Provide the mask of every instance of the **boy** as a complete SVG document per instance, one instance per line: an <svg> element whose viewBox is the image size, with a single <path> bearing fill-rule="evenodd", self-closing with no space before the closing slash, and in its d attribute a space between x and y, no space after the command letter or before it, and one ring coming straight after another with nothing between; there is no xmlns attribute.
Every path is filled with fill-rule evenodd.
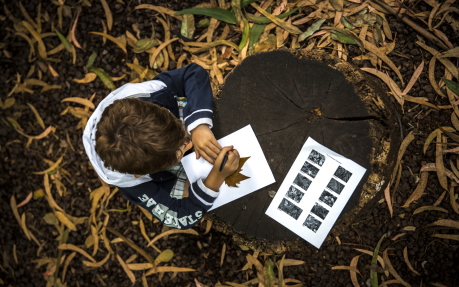
<svg viewBox="0 0 459 287"><path fill-rule="evenodd" d="M210 129L212 125L212 94L207 72L197 64L192 64L183 68L160 74L150 81L136 84L126 84L109 94L98 106L88 121L83 136L84 146L92 165L102 180L109 184L116 185L120 191L129 201L146 209L167 226L186 229L197 223L202 216L212 205L219 193L218 190L226 177L235 172L239 163L239 154L232 146L221 148ZM180 162L183 155L194 146L198 158L202 157L214 165L208 177L189 184ZM181 111L177 99L187 97L187 103ZM224 168L219 172L225 154L228 154ZM181 112L186 129L180 119Z"/></svg>

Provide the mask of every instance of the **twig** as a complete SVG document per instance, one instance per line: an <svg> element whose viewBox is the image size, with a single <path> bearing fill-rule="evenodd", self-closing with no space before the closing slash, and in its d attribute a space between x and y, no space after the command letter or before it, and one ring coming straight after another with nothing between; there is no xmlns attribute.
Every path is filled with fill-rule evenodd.
<svg viewBox="0 0 459 287"><path fill-rule="evenodd" d="M419 26L411 20L406 17L406 16L398 14L397 12L388 5L378 0L370 0L373 2L378 5L382 7L390 13L392 14L419 33L426 38L433 42L442 49L444 50L448 50L449 49L442 41L432 34L430 33L426 30Z"/></svg>

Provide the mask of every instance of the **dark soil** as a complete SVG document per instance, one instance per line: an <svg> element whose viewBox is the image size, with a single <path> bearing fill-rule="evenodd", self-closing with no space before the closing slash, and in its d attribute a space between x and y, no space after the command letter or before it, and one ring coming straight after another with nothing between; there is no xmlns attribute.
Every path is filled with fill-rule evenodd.
<svg viewBox="0 0 459 287"><path fill-rule="evenodd" d="M0 207L0 250L2 254L1 283L5 286L47 286L42 274L46 272L46 265L38 268L30 261L40 258L57 258L56 228L45 223L42 216L52 211L45 197L32 200L18 211L27 213L27 226L40 241L46 241L41 251L33 241L28 240L20 228L10 208L10 199L13 195L19 203L31 192L43 187L43 176L31 173L49 168L43 158L57 160L66 151L64 167L71 175L68 181L62 180L70 193L65 197L54 196L58 204L72 216L88 216L90 208L89 191L99 187L100 183L85 157L81 140L81 129L76 129L79 120L71 115L59 115L69 104L60 101L68 97L88 97L97 91L96 104L111 91L98 79L89 84L77 84L71 80L85 76L84 66L92 51L99 51L94 65L117 77L130 71L124 62L132 62L133 53L126 55L112 43L102 44L102 37L87 33L91 31L103 31L99 19L106 19L100 1L92 1L92 7L83 7L76 35L85 50L77 49L77 63L72 66L70 53L64 51L57 54L61 61L52 65L60 76L55 78L44 71L42 80L49 84L62 85L62 89L39 93L40 87L34 87L35 93L13 94L16 102L13 107L0 111L1 118L15 117L27 135L36 135L42 132L27 104L32 103L43 118L46 126L53 125L56 129L55 135L32 143L29 148L25 148L26 139L4 120L0 121L0 190L1 194ZM403 159L402 178L394 201L394 216L390 217L386 202L380 203L356 221L352 228L339 237L341 245L334 239L325 242L319 251L311 246L300 253L287 253L286 258L304 260L307 264L284 268L284 277L300 280L307 286L353 286L348 271L330 269L338 265L349 265L352 258L362 253L352 248L362 248L372 251L384 233L390 238L400 233L407 233L395 241L384 239L380 251L390 248L390 259L394 268L402 278L413 286L429 286L433 283L441 283L447 286L459 286L459 255L457 241L435 238L430 235L437 233L459 234L457 230L434 230L427 225L441 218L459 220L459 216L452 209L447 195L439 205L449 212L429 211L411 215L416 208L433 204L443 192L434 173L430 173L425 195L406 209L400 207L416 187L416 178L423 163L435 162L435 147L431 145L424 156L422 150L425 139L438 126L451 126L450 118L451 110L437 110L407 102L402 113L392 96L388 95L400 112L403 129L401 140L412 130L417 138L409 145ZM210 286L226 282L242 283L256 277L256 270L240 271L246 263L246 255L254 251L245 251L233 243L230 237L213 230L204 235L205 224L196 228L200 235L173 235L156 243L160 249L172 249L176 255L167 265L194 268L197 272L179 273L167 273L160 279L156 274L148 277L149 286L194 286L194 279ZM1 10L0 35L10 58L2 51L1 58L0 88L3 102L14 86L17 72L24 80L32 65L44 61L39 58L28 64L29 44L21 37L12 35L13 24ZM65 281L68 286L101 286L101 279L110 286L128 286L132 285L115 257L98 269L87 268L82 264L83 257L78 253L70 264ZM397 34L395 52L406 56L389 55L396 65L400 66L404 79L408 80L421 61L430 61L431 55L415 44L417 40L416 33L406 25L388 16L392 30ZM146 10L132 10L140 1L124 1L125 5L110 0L115 24L110 35L121 35L135 23L139 24L142 39L150 36L154 12ZM153 256L157 254L153 249L148 249L137 225L130 223L139 220L141 213L136 207L126 212L110 212L109 226L122 233ZM428 80L427 68L423 73L409 95L426 97L435 105L449 105L448 101L436 95ZM69 235L68 243L83 247L90 230L86 222ZM368 286L371 257L362 254L357 267L362 274L358 279L360 286ZM51 20L43 24L43 32L53 31L51 23L57 26L56 6L49 1L42 1L42 13L47 12ZM174 10L191 7L198 3L175 1L150 1L140 2L164 6ZM113 243L111 248L125 260L136 253L124 243ZM126 209L126 200L118 192L111 200L107 209ZM445 23L438 28L445 33L455 48L459 44L459 36ZM6 1L5 5L17 19L24 19L16 1ZM21 1L33 19L36 15L37 1ZM407 246L410 263L421 275L417 275L410 271L403 259L403 249ZM147 232L162 233L162 225L146 221ZM58 37L48 37L44 39L48 50L60 44ZM101 261L107 254L101 241L99 251L94 258ZM432 8L420 1L414 8L418 13ZM362 54L357 47L350 45L350 58ZM162 25L155 23L156 37L163 39ZM63 26L65 35L70 27L71 18L64 17ZM447 154L443 160L446 164L459 158L453 154ZM360 67L371 67L370 62L349 60ZM64 144L67 132L74 147L74 152ZM436 77L444 76L444 66L437 64ZM173 30L180 31L180 21L171 19ZM149 62L145 55L137 54L139 61L145 65ZM220 266L222 247L226 243L224 263ZM181 55L180 45L173 43L177 58ZM416 226L415 231L402 231L405 226ZM65 4L74 7L78 1L67 0ZM31 78L38 78L38 66ZM140 278L142 271L135 271L136 278ZM234 34L234 41L238 43L239 34ZM120 86L128 81L123 80L115 83ZM281 259L280 255L271 255L272 259ZM144 262L140 255L134 262ZM110 241L116 237L107 232ZM174 69L176 64L171 62L169 69ZM134 286L142 286L139 279ZM393 80L400 84L392 72ZM16 249L17 263L13 256ZM307 25L298 27L305 30Z"/></svg>

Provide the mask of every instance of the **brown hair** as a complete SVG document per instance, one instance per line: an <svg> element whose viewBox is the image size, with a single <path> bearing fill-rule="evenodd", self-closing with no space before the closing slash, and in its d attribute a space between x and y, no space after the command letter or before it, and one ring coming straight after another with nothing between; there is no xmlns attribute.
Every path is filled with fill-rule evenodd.
<svg viewBox="0 0 459 287"><path fill-rule="evenodd" d="M188 142L189 138L180 121L168 110L155 104L135 98L125 98L127 99L116 100L103 111L100 121L97 125L95 150L103 161L106 168L125 173L142 175L157 172L169 168L178 162L177 153L182 145Z"/></svg>

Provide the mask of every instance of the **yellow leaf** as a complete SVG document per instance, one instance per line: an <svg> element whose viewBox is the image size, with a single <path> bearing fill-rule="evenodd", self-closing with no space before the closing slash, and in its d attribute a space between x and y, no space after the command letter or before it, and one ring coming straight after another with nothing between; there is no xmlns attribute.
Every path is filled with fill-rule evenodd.
<svg viewBox="0 0 459 287"><path fill-rule="evenodd" d="M28 22L24 21L21 22L24 27L25 27L38 43L38 50L41 57L45 59L47 58L47 55L46 48L40 36L34 28Z"/></svg>
<svg viewBox="0 0 459 287"><path fill-rule="evenodd" d="M74 231L78 230L77 229L75 225L67 218L65 214L59 211L55 211L56 215L60 222L62 223L70 229Z"/></svg>
<svg viewBox="0 0 459 287"><path fill-rule="evenodd" d="M61 102L73 102L78 103L82 105L86 106L94 110L95 106L90 100L78 97L70 97L62 100Z"/></svg>
<svg viewBox="0 0 459 287"><path fill-rule="evenodd" d="M90 260L95 263L97 261L86 252L80 248L72 244L60 244L58 247L58 249L63 250L70 250L75 251L79 253Z"/></svg>
<svg viewBox="0 0 459 287"><path fill-rule="evenodd" d="M37 172L32 172L35 174L47 174L47 173L52 171L56 169L62 161L64 156L63 154L54 164L47 169L43 171Z"/></svg>
<svg viewBox="0 0 459 287"><path fill-rule="evenodd" d="M97 78L97 76L96 74L91 72L92 73L87 73L84 78L80 79L73 79L74 82L79 83L89 83L93 81Z"/></svg>
<svg viewBox="0 0 459 287"><path fill-rule="evenodd" d="M117 259L125 272L126 273L133 284L135 283L135 276L131 270L130 270L126 264L118 254L116 254Z"/></svg>
<svg viewBox="0 0 459 287"><path fill-rule="evenodd" d="M182 230L177 229L173 229L162 233L156 236L153 240L148 243L147 247L149 246L163 237L172 234L183 233L188 234L199 235L198 232L192 229Z"/></svg>
<svg viewBox="0 0 459 287"><path fill-rule="evenodd" d="M44 129L45 129L45 125L41 117L38 112L32 104L28 103L27 104L30 108L34 114L39 125Z"/></svg>
<svg viewBox="0 0 459 287"><path fill-rule="evenodd" d="M107 21L107 25L109 32L112 28L113 24L113 19L111 11L106 1L107 0L100 0L102 4L105 14Z"/></svg>
<svg viewBox="0 0 459 287"><path fill-rule="evenodd" d="M126 53L127 53L126 47L117 39L112 36L105 33L97 32L89 32L89 33L97 35L104 37L109 40L116 44L118 46Z"/></svg>

